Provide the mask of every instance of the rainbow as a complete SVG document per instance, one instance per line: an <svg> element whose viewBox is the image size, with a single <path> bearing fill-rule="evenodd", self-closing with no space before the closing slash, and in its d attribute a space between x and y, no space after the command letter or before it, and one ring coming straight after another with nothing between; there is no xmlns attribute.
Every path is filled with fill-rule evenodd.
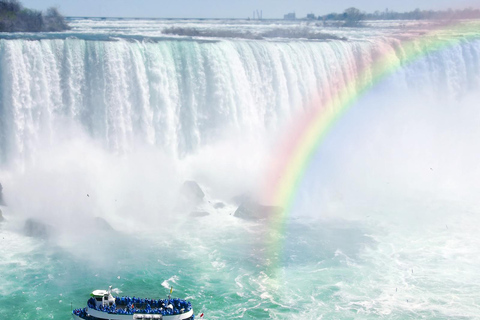
<svg viewBox="0 0 480 320"><path fill-rule="evenodd" d="M367 92L393 73L431 53L436 52L456 46L469 41L480 39L480 32L479 23L470 21L439 26L423 34L408 38L402 42L403 58L399 59L397 54L394 50L386 53L370 65L365 67L353 77L345 81L345 85L337 89L327 101L320 102L309 108L309 111L300 116L287 142L283 144L281 150L274 159L281 159L276 165L269 179L265 198L270 204L274 204L283 208L282 212L277 214L271 221L269 245L269 257L279 256L283 247L281 237L285 232L286 224L294 206L295 200L302 180L317 150L339 118L355 105L356 101ZM371 79L369 82L364 79Z"/></svg>

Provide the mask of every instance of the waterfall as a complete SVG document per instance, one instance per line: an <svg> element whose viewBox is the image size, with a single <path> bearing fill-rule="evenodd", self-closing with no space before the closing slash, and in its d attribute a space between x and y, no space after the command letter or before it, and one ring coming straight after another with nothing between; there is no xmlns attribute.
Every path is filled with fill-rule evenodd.
<svg viewBox="0 0 480 320"><path fill-rule="evenodd" d="M233 130L247 136L275 129L297 111L308 106L310 102L328 99L335 90L363 69L369 67L374 59L389 50L395 50L398 59L403 59L401 42L393 37L367 41L287 42L222 40L212 41L175 40L154 42L125 41L94 41L68 38L64 40L0 40L0 155L3 163L30 161L43 143L55 143L56 137L63 135L62 123L68 122L76 124L107 150L120 153L129 152L136 143L154 146L163 150L175 158L181 158L213 142L227 130ZM405 69L390 77L396 86L417 90L426 85L434 88L433 94L440 93L450 96L459 96L470 90L477 90L480 82L480 46L478 42L471 42L442 53L429 55L416 65L417 70ZM364 81L371 81L367 71Z"/></svg>

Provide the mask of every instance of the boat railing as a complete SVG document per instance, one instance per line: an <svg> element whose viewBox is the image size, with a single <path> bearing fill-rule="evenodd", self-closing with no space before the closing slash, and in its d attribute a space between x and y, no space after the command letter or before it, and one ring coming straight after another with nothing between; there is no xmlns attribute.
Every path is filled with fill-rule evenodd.
<svg viewBox="0 0 480 320"><path fill-rule="evenodd" d="M72 312L73 314L78 316L83 319L86 319L87 315L86 308L81 308L79 309L74 309Z"/></svg>
<svg viewBox="0 0 480 320"><path fill-rule="evenodd" d="M94 298L90 298L87 303L88 307L93 309L111 314L124 314L128 315L138 313L152 314L171 315L183 314L193 309L190 302L185 300L176 298L174 299L162 299L158 300L152 299L144 299L136 297L114 297L116 303L112 305L102 305L96 306Z"/></svg>

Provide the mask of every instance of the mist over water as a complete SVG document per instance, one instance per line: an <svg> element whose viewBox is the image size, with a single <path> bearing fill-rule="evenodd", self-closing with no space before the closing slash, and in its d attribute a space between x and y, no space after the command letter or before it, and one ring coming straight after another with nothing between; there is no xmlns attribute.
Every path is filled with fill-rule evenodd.
<svg viewBox="0 0 480 320"><path fill-rule="evenodd" d="M239 205L233 198L244 193L259 195L271 166L270 160L292 128L296 118L316 101L326 101L344 84L383 53L395 50L402 60L402 39L423 30L377 26L362 29L326 30L349 40L313 41L302 39L247 40L224 38L207 39L164 36L153 27L186 26L206 30L220 28L261 33L276 28L294 28L289 24L264 25L234 22L195 22L104 21L76 20L71 34L40 40L26 35L0 39L0 180L6 205L1 207L6 221L0 223L0 314L23 319L69 319L71 308L83 307L91 291L112 285L120 295L165 297L173 285L174 295L191 300L195 311L211 319L234 318L258 319L403 318L474 319L480 311L477 301L480 238L478 232L479 149L480 41L466 41L457 47L430 54L394 73L366 94L337 122L316 154L302 182L284 234L272 229L269 221L245 221L232 215ZM206 195L203 202L186 204L179 192L185 180L196 180ZM48 225L48 238L26 237L24 224L29 217ZM103 218L114 230L102 228L97 216Z"/></svg>

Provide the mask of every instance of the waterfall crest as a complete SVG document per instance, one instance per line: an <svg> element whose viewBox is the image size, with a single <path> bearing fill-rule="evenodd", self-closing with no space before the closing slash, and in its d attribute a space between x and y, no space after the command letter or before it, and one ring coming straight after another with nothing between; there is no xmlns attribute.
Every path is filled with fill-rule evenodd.
<svg viewBox="0 0 480 320"><path fill-rule="evenodd" d="M401 42L393 38L383 38L370 41L284 42L226 40L214 42L190 41L130 42L125 40L113 41L93 41L69 38L64 40L0 40L0 154L3 163L11 161L28 161L39 147L39 136L45 136L50 143L63 134L61 124L70 121L78 125L106 149L121 153L128 152L138 142L158 147L177 159L215 141L225 130L233 130L245 135L253 135L276 128L291 115L313 101L324 101L362 70L367 69L363 81L372 81L368 69L376 58L386 52L395 51L398 59L404 59ZM451 50L429 55L414 67L420 70L403 69L389 79L396 86L414 91L426 85L435 89L429 92L440 92L453 98L478 87L480 82L480 43L474 42L466 43Z"/></svg>

